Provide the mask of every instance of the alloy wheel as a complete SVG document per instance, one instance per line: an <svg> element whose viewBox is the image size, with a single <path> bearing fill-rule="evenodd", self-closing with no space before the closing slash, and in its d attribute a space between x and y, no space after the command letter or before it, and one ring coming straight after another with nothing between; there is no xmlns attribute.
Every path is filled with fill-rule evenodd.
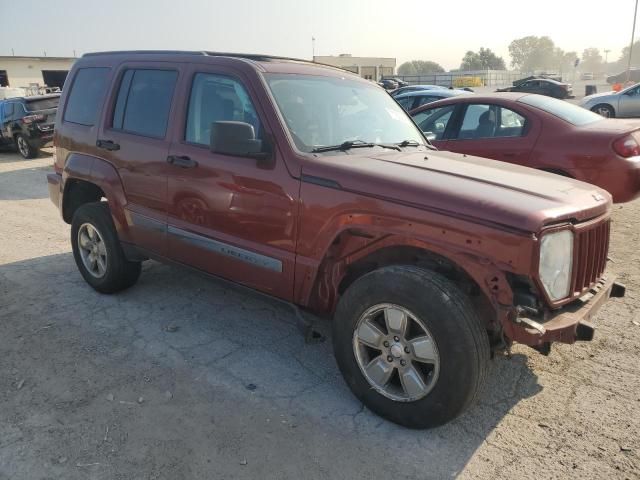
<svg viewBox="0 0 640 480"><path fill-rule="evenodd" d="M396 401L407 402L415 401L426 396L436 384L440 366L439 354L433 337L423 321L404 307L392 304L378 304L366 310L359 318L353 336L353 348L356 360L363 374L373 389L386 397Z"/></svg>
<svg viewBox="0 0 640 480"><path fill-rule="evenodd" d="M91 223L83 223L78 230L78 247L83 264L88 272L93 276L97 278L101 278L106 274L107 266L107 253L103 238L98 230Z"/></svg>

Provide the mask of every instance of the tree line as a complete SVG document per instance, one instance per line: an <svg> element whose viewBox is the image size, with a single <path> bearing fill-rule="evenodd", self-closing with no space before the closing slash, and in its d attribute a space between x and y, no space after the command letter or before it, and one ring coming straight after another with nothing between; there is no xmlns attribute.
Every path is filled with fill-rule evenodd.
<svg viewBox="0 0 640 480"><path fill-rule="evenodd" d="M549 36L526 36L512 41L508 48L511 59L510 65L513 69L525 72L544 71L562 73L578 67L580 71L598 73L606 71L621 71L626 69L629 52L629 46L624 48L619 59L612 62L606 63L600 50L594 47L586 48L581 55L574 51L565 51L556 45ZM478 51L467 51L461 61L459 70L506 70L505 60L488 48L481 47ZM446 70L435 61L413 60L402 64L398 68L398 75L418 75L440 73ZM640 40L634 44L632 59L632 66L640 66Z"/></svg>

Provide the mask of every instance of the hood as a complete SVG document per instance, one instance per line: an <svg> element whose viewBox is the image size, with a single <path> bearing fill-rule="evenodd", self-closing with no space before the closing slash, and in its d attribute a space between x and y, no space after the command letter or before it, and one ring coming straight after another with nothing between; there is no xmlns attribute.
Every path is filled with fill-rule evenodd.
<svg viewBox="0 0 640 480"><path fill-rule="evenodd" d="M579 222L607 213L611 208L611 197L609 193L593 185L553 174L511 164L449 152L435 151L404 153L384 153L364 155L360 151L354 154L325 155L303 167L303 174L315 176L338 182L343 189L370 196L424 208L453 216L500 225L527 232L538 232L543 226L568 220Z"/></svg>

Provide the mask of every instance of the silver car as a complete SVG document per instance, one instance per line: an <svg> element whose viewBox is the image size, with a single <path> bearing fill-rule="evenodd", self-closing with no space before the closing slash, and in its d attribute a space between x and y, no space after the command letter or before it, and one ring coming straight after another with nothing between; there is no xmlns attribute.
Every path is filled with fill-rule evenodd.
<svg viewBox="0 0 640 480"><path fill-rule="evenodd" d="M596 94L584 97L579 104L581 106L605 117L640 117L640 83L617 92L609 92Z"/></svg>

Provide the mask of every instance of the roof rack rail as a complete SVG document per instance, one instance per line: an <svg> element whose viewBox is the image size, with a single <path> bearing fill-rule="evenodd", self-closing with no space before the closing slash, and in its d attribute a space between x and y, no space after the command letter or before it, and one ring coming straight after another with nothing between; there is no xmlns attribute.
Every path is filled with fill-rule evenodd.
<svg viewBox="0 0 640 480"><path fill-rule="evenodd" d="M123 50L121 51L112 51L92 52L83 54L83 57L87 57L107 55L124 54L172 54L195 55L207 55L207 53L200 51L191 51L169 50Z"/></svg>
<svg viewBox="0 0 640 480"><path fill-rule="evenodd" d="M158 54L193 55L240 58L258 61L281 60L294 61L308 63L313 63L309 60L282 56L278 56L262 54L251 54L224 52L202 51L163 50L124 50L122 51L110 51L86 53L82 56L87 57L107 55L126 54L132 54L151 55Z"/></svg>

